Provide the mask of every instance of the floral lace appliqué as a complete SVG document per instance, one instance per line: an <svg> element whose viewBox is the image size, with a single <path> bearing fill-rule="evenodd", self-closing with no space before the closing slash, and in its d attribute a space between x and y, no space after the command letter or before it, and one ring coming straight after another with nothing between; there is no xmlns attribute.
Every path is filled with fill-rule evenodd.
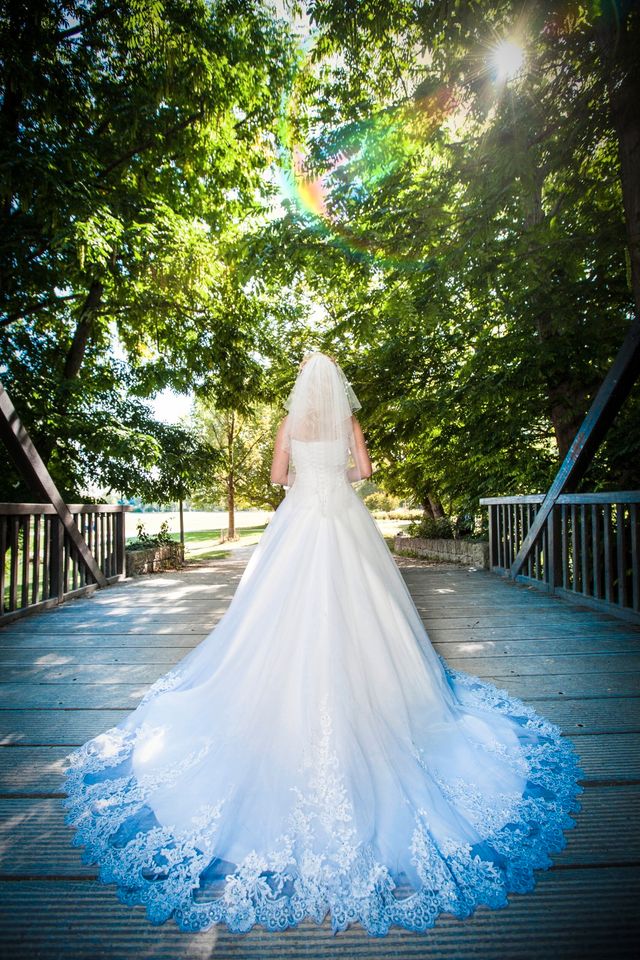
<svg viewBox="0 0 640 960"><path fill-rule="evenodd" d="M223 866L215 856L216 836L223 811L233 802L234 784L222 805L205 805L193 815L189 831L158 823L149 802L156 789L176 784L191 766L204 762L212 743L204 741L170 770L138 779L131 772L131 757L135 744L152 743L157 732L144 725L134 732L115 727L71 754L64 783L68 823L77 828L73 843L85 846L84 862L98 864L101 881L117 884L119 899L128 904L144 904L150 921L160 923L172 917L182 930L197 931L224 922L234 932L244 932L259 923L269 930L284 930L309 917L320 924L329 913L334 933L357 921L370 935L383 936L393 924L420 932L432 926L442 911L466 918L478 905L505 906L508 892L525 892L534 886L534 869L549 866L549 855L565 847L564 830L574 825L569 813L577 808L579 767L573 748L558 729L521 702L488 683L449 668L442 664L462 703L508 716L524 730L521 756L510 759L515 770L527 775L527 789L520 795L504 794L489 811L472 783L438 780L437 771L429 771L450 804L461 807L481 839L474 844L437 836L431 828L427 809L414 810L414 828L408 853L421 883L406 890L373 847L358 840L354 807L335 746L330 709L326 701L300 764L300 785L292 789L291 809L273 849L251 851L240 863ZM175 677L154 688L151 697L175 684ZM501 754L499 743L482 748Z"/></svg>

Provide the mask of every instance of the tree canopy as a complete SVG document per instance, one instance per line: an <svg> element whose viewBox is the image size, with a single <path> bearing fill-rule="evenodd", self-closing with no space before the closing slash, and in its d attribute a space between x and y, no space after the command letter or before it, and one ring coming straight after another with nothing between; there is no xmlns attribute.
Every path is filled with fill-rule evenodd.
<svg viewBox="0 0 640 960"><path fill-rule="evenodd" d="M32 3L3 2L0 14L0 172L0 346L3 376L44 457L66 491L74 487L83 461L107 481L100 464L121 457L120 438L129 431L129 445L140 450L140 406L135 398L149 396L167 384L179 390L196 388L221 398L242 383L248 397L261 390L263 370L255 356L276 348L272 319L258 299L245 290L235 263L235 241L243 226L262 210L270 189L265 173L272 162L280 97L292 70L294 51L286 22L277 20L266 4L223 0L219 3L130 0L126 3L37 1ZM93 458L89 436L99 436L100 458Z"/></svg>
<svg viewBox="0 0 640 960"><path fill-rule="evenodd" d="M538 491L546 488L624 337L640 298L640 201L638 11L636 3L553 2L525 4L402 0L288 4L282 19L267 2L38 2L28 5L4 2L0 19L1 132L0 349L5 381L55 476L69 490L88 472L123 483L148 471L173 441L154 425L142 401L164 386L195 391L222 416L252 417L265 404L278 406L292 383L296 362L309 345L326 349L343 363L363 404L361 416L380 479L391 493L412 497L432 511L474 511L481 495ZM583 483L591 487L634 487L640 482L640 397L635 389ZM126 457L133 445L141 462Z"/></svg>
<svg viewBox="0 0 640 960"><path fill-rule="evenodd" d="M303 271L327 312L325 341L351 369L364 404L367 426L384 480L398 492L413 490L424 503L427 492L457 509L474 508L480 495L545 490L622 342L634 312L633 249L629 244L622 140L635 120L621 116L614 92L637 85L637 10L620 10L615 35L606 10L582 4L531 4L516 15L512 4L399 3L316 4L309 7L318 32L312 51L295 80L285 125L290 192L287 214L264 237L274 255L284 246L283 271ZM639 396L635 391L585 482L597 486L638 486L640 457ZM504 60L510 43L523 59L511 76Z"/></svg>

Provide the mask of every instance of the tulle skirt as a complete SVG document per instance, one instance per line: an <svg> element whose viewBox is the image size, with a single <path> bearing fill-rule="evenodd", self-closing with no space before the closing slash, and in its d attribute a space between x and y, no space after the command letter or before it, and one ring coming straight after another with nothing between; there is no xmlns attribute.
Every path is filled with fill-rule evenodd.
<svg viewBox="0 0 640 960"><path fill-rule="evenodd" d="M275 513L247 565L228 609L210 634L157 682L127 719L71 754L65 779L67 822L77 828L72 842L85 846L84 862L98 864L101 881L115 884L122 902L145 904L152 923L173 917L182 929L196 931L220 922L241 933L258 923L273 931L296 925L307 916L319 923L329 914L334 933L358 921L371 935L384 935L393 923L414 930L428 929L442 912L465 918L480 904L504 907L508 893L532 889L535 869L550 866L550 854L563 848L577 802L579 769L573 748L554 726L518 700L480 679L449 669L432 647L405 583L368 511L350 487L330 509L295 493L295 486Z"/></svg>

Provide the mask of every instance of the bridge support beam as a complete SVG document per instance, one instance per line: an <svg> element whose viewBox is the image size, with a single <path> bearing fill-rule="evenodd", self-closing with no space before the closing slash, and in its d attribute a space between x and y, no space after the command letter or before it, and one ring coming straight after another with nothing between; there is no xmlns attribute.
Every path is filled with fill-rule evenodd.
<svg viewBox="0 0 640 960"><path fill-rule="evenodd" d="M640 373L640 317L636 317L613 364L595 397L548 491L510 568L509 575L515 579L519 574L531 548L545 525L559 494L573 492L592 460L597 449Z"/></svg>
<svg viewBox="0 0 640 960"><path fill-rule="evenodd" d="M40 497L53 505L69 538L97 584L101 587L107 586L107 580L97 563L39 454L36 449L26 429L21 422L11 400L0 382L0 438L5 444L20 473L33 490L35 496Z"/></svg>

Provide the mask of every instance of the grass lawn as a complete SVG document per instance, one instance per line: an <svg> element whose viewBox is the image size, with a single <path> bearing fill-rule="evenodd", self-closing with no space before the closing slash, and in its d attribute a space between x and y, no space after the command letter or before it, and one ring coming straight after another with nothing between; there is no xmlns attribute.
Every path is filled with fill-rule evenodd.
<svg viewBox="0 0 640 960"><path fill-rule="evenodd" d="M237 528L236 532L241 539L230 542L220 543L220 528L194 531L185 531L185 558L186 562L215 559L229 556L236 548L251 545L257 543L266 527L266 523L250 527ZM179 533L170 533L171 539L179 541Z"/></svg>
<svg viewBox="0 0 640 960"><path fill-rule="evenodd" d="M127 538L136 536L138 524L142 523L146 533L150 535L157 534L162 524L168 523L170 533L174 534L179 531L179 512L163 510L151 512L127 511L125 515L125 525ZM220 531L228 526L228 515L226 511L205 511L185 510L184 515L185 532ZM236 515L236 529L266 524L273 514L271 510L237 510Z"/></svg>

